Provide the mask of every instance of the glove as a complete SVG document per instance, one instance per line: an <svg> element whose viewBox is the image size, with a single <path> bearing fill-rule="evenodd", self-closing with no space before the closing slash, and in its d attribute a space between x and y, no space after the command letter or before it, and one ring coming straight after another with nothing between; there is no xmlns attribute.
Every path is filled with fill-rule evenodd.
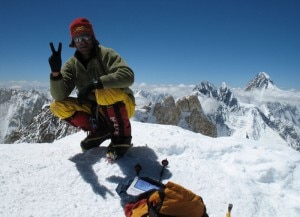
<svg viewBox="0 0 300 217"><path fill-rule="evenodd" d="M50 49L51 47L52 54L49 58L48 60L51 68L52 73L53 72L59 72L61 71L61 67L62 63L61 56L62 44L63 43L59 42L58 50L56 51L52 42L50 44Z"/></svg>
<svg viewBox="0 0 300 217"><path fill-rule="evenodd" d="M78 97L78 101L81 105L82 104L87 101L88 101L88 96L91 92L92 90L97 89L103 89L103 85L101 81L102 80L96 80L98 81L94 81L81 89L78 94L77 97Z"/></svg>

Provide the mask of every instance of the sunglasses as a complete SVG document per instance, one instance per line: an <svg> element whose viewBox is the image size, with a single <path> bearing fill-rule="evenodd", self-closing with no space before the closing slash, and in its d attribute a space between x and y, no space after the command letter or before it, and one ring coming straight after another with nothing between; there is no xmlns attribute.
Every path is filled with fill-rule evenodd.
<svg viewBox="0 0 300 217"><path fill-rule="evenodd" d="M75 43L78 43L83 41L87 41L91 40L91 36L79 36L77 37L76 37L73 39Z"/></svg>

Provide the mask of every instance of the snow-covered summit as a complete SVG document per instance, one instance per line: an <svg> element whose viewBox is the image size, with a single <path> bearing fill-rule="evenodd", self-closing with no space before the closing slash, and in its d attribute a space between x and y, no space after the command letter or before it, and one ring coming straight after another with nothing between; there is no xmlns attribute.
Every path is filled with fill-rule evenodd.
<svg viewBox="0 0 300 217"><path fill-rule="evenodd" d="M113 164L108 164L105 160L106 148L108 141L98 148L90 150L84 154L80 153L79 141L85 136L82 131L51 143L35 144L24 143L16 144L0 144L0 186L1 203L0 216L18 217L22 216L65 217L125 217L119 198L115 190L119 182L127 178L131 178L135 176L134 166L138 163L142 166L140 176L149 176L158 180L161 168L160 162L164 159L168 159L169 165L165 170L163 177L163 184L170 180L184 186L202 197L206 205L209 217L220 217L225 216L228 203L233 203L232 217L251 217L255 216L278 217L284 216L293 217L300 217L300 153L282 144L274 132L270 132L267 139L259 142L250 139L234 137L211 138L174 126L170 126L137 122L132 122L134 145L125 157Z"/></svg>
<svg viewBox="0 0 300 217"><path fill-rule="evenodd" d="M270 77L266 72L261 72L258 74L246 85L245 90L245 91L249 91L255 89L268 89L277 88L274 84L274 83Z"/></svg>

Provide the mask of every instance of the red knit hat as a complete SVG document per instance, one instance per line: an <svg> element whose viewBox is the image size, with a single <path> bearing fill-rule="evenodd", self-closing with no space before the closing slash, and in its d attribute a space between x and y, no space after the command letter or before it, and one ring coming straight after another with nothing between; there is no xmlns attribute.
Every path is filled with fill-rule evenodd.
<svg viewBox="0 0 300 217"><path fill-rule="evenodd" d="M68 46L73 47L74 47L74 43L73 41L74 37L75 37L82 34L86 33L91 34L91 35L95 40L95 37L92 25L89 21L88 19L84 18L76 18L70 25L70 30L72 41L70 45Z"/></svg>

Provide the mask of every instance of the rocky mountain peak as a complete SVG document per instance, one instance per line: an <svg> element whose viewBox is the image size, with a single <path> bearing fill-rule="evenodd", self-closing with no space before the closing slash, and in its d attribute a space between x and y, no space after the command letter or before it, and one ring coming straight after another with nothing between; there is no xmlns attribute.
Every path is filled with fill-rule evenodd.
<svg viewBox="0 0 300 217"><path fill-rule="evenodd" d="M226 83L224 81L222 84L220 88L215 87L214 85L208 82L201 82L201 83L197 85L194 89L194 91L196 91L206 96L214 98L219 101L223 102L225 105L230 107L231 108L239 107L238 106L238 102L231 90L228 88Z"/></svg>
<svg viewBox="0 0 300 217"><path fill-rule="evenodd" d="M245 90L246 91L254 90L255 89L259 89L259 90L263 89L267 89L274 88L275 87L274 83L271 79L269 75L265 72L261 72L258 74L246 85Z"/></svg>

